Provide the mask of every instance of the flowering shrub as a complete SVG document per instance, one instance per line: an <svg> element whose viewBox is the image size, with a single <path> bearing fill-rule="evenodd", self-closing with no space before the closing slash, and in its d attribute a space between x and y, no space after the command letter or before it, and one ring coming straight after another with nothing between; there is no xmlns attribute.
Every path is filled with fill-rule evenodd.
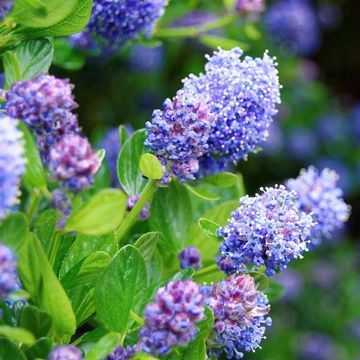
<svg viewBox="0 0 360 360"><path fill-rule="evenodd" d="M319 172L313 167L301 171L299 178L284 180L284 185L263 188L254 196L247 195L239 168L244 161L256 162L256 155L271 137L281 102L281 74L277 60L264 48L261 57L244 56L241 42L223 36L224 29L242 19L241 29L256 38L254 24L266 9L264 1L224 1L220 10L229 12L221 17L198 9L194 11L163 0L112 0L30 1L14 0L0 5L0 40L5 80L0 98L0 353L10 359L85 360L168 359L240 359L259 349L272 323L270 311L272 302L280 295L281 279L286 284L286 268L335 233L349 218L350 210L337 183L338 175L331 168ZM94 106L77 94L73 72L63 76L65 70L80 70L85 64L105 68L131 50L148 46L142 56L151 56L152 48L167 39L191 38L206 46L209 53L196 75L188 72L183 80L151 109L141 126L133 122L87 136L89 130L81 109ZM289 41L299 54L315 49L308 35L316 25L309 7L298 2L273 4L264 22L278 40ZM153 67L136 53L131 69L159 72L166 60L160 58ZM305 33L302 18L313 20ZM284 16L278 14L277 7L283 7ZM119 101L130 96L123 92ZM97 96L108 97L99 90ZM161 49L154 58L166 52ZM280 32L289 26L287 34ZM300 5L301 14L295 14Z"/></svg>

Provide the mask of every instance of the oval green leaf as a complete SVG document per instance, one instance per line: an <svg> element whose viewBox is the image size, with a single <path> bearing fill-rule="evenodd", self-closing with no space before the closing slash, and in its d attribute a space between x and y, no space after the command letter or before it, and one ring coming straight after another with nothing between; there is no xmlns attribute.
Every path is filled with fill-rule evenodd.
<svg viewBox="0 0 360 360"><path fill-rule="evenodd" d="M214 239L218 241L222 241L221 240L217 234L217 231L220 227L220 225L208 219L204 218L200 218L198 222L199 225L204 234L208 237Z"/></svg>
<svg viewBox="0 0 360 360"><path fill-rule="evenodd" d="M163 177L164 171L163 173L163 168L160 162L157 158L157 157L149 153L148 153L141 155L139 166L141 173L146 177L153 180L159 180Z"/></svg>

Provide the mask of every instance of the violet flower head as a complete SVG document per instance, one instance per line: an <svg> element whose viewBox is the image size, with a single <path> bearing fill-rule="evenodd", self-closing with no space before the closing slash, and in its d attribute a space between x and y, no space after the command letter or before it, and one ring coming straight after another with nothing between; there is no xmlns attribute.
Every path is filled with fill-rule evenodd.
<svg viewBox="0 0 360 360"><path fill-rule="evenodd" d="M4 218L14 205L18 203L19 190L21 177L24 174L25 170L24 145L21 132L16 127L17 121L5 115L0 114L0 175L0 220Z"/></svg>
<svg viewBox="0 0 360 360"><path fill-rule="evenodd" d="M21 287L20 286L17 270L17 259L15 255L12 250L8 247L0 243L0 299L4 299L13 291Z"/></svg>
<svg viewBox="0 0 360 360"><path fill-rule="evenodd" d="M210 135L208 143L209 149L202 159L204 164L202 171L212 173L211 162L216 170L225 168L231 163L235 163L247 158L248 153L257 151L268 137L268 129L277 111L276 107L280 102L280 85L275 60L265 53L263 58L252 58L248 56L241 60L242 50L238 48L226 51L219 48L212 56L207 56L208 62L205 67L205 73L198 76L192 75L183 80L184 84L184 91L198 94L208 105L215 117L215 126Z"/></svg>
<svg viewBox="0 0 360 360"><path fill-rule="evenodd" d="M311 241L313 246L319 245L322 239L327 239L331 238L335 230L341 228L348 219L350 214L350 206L345 203L342 197L344 192L336 185L340 176L333 170L326 168L319 172L315 167L311 166L302 170L297 179L289 179L286 183L287 188L297 192L298 196L297 200L297 205L300 211L311 214L316 223L312 231Z"/></svg>
<svg viewBox="0 0 360 360"><path fill-rule="evenodd" d="M224 239L220 247L220 256L218 260L218 265L225 273L230 274L246 270L249 265L256 269L265 265L265 273L270 276L285 269L290 261L302 257L302 253L307 251L307 246L314 223L312 217L298 209L296 201L296 193L288 190L283 185L272 188L261 189L263 193L254 197L245 196L240 199L240 207L232 213L227 225L218 229L218 235Z"/></svg>
<svg viewBox="0 0 360 360"><path fill-rule="evenodd" d="M180 267L183 269L188 268L192 268L196 270L200 268L201 268L201 256L199 251L196 247L190 246L188 246L181 251L178 256L180 264Z"/></svg>
<svg viewBox="0 0 360 360"><path fill-rule="evenodd" d="M129 347L127 348L123 348L122 346L118 346L103 360L127 360L131 358L135 355L136 351L136 346Z"/></svg>
<svg viewBox="0 0 360 360"><path fill-rule="evenodd" d="M207 152L209 148L208 141L214 122L214 118L210 112L210 108L202 100L199 96L195 95L191 92L179 91L173 100L167 99L164 103L163 110L156 110L153 112L152 121L146 123L146 127L148 134L145 145L150 147L165 168L165 174L163 182L170 181L171 174L167 171L167 167L173 175L179 178L180 181L193 180L199 169L199 158Z"/></svg>
<svg viewBox="0 0 360 360"><path fill-rule="evenodd" d="M75 134L68 134L51 149L50 156L50 163L49 168L53 177L63 183L64 187L71 191L76 192L89 187L93 184L93 175L96 173L100 166L100 162L98 156L93 151L87 139Z"/></svg>
<svg viewBox="0 0 360 360"><path fill-rule="evenodd" d="M152 303L148 304L145 310L145 325L140 332L140 342L142 350L155 356L162 356L170 352L173 346L184 346L191 342L195 337L197 333L196 323L204 319L204 297L200 288L196 283L189 279L184 281L172 281L168 283L166 287L160 288L157 292L155 299Z"/></svg>
<svg viewBox="0 0 360 360"><path fill-rule="evenodd" d="M47 75L41 75L34 79L16 82L12 85L6 96L6 110L9 116L22 120L37 135L37 142L43 159L47 165L50 148L66 134L73 132L80 132L76 116L72 112L77 106L72 93L73 86L66 80L58 79L53 76Z"/></svg>
<svg viewBox="0 0 360 360"><path fill-rule="evenodd" d="M47 359L48 360L83 360L83 357L81 351L75 347L70 345L66 345L68 346L62 345L64 346L59 346L53 349L50 353Z"/></svg>
<svg viewBox="0 0 360 360"><path fill-rule="evenodd" d="M12 9L14 1L10 0L2 0L0 3L0 20L3 20L8 14Z"/></svg>
<svg viewBox="0 0 360 360"><path fill-rule="evenodd" d="M291 50L300 55L309 55L315 52L318 48L320 44L320 31L317 17L309 1L305 0L278 0L268 8L265 19L265 26L268 31L277 41L282 43L288 47Z"/></svg>
<svg viewBox="0 0 360 360"><path fill-rule="evenodd" d="M102 52L109 53L116 51L122 45L138 36L141 33L150 36L156 22L163 14L168 1L164 0L95 0L93 6L90 20L86 28L79 34L77 34L71 38L70 43L75 47L85 50L97 48Z"/></svg>
<svg viewBox="0 0 360 360"><path fill-rule="evenodd" d="M247 274L239 275L234 274L218 283L211 286L205 303L214 311L214 326L211 334L208 340L208 351L210 356L220 357L223 352L228 359L242 359L245 352L253 351L260 347L260 344L265 335L266 326L271 326L271 318L266 317L270 310L270 306L266 295L256 289L257 287L253 278Z"/></svg>
<svg viewBox="0 0 360 360"><path fill-rule="evenodd" d="M139 199L139 195L132 195L128 197L126 209L129 213L131 211ZM142 220L146 220L150 215L150 209L151 205L150 203L146 203L144 207L142 209L139 215L139 218Z"/></svg>
<svg viewBox="0 0 360 360"><path fill-rule="evenodd" d="M265 9L265 1L263 0L237 0L236 5L236 10L241 13L244 13L255 14L263 12Z"/></svg>

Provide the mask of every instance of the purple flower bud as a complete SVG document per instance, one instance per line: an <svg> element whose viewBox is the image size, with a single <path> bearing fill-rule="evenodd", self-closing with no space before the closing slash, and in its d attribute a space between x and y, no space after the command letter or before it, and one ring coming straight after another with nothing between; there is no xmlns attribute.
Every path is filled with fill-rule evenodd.
<svg viewBox="0 0 360 360"><path fill-rule="evenodd" d="M138 200L139 200L139 196L137 195L130 195L127 201L127 206L126 210L129 211L131 211L135 205ZM147 219L150 215L150 203L147 203L142 209L140 213L139 218L143 220Z"/></svg>
<svg viewBox="0 0 360 360"><path fill-rule="evenodd" d="M185 281L173 281L168 283L166 287L160 288L157 292L155 299L152 303L148 304L145 310L145 325L140 332L140 342L142 351L158 356L168 354L173 346L185 346L194 339L197 333L196 323L204 319L204 297L199 286L190 279Z"/></svg>
<svg viewBox="0 0 360 360"><path fill-rule="evenodd" d="M53 349L49 355L47 359L48 360L83 360L83 357L81 351L75 347L70 345L66 346L59 346Z"/></svg>
<svg viewBox="0 0 360 360"><path fill-rule="evenodd" d="M237 0L236 6L236 10L241 13L247 13L254 14L263 12L265 8L265 5L264 0Z"/></svg>
<svg viewBox="0 0 360 360"><path fill-rule="evenodd" d="M163 105L163 110L156 110L153 112L152 121L146 123L146 128L148 132L148 137L144 145L151 147L150 148L159 159L166 169L167 163L172 173L182 181L190 180L194 179L199 169L198 159L208 151L208 140L214 122L214 118L210 113L209 107L197 96L195 96L190 92L179 91L173 100L167 99ZM168 180L170 175L168 173L164 178Z"/></svg>
<svg viewBox="0 0 360 360"><path fill-rule="evenodd" d="M235 163L247 158L248 153L257 151L268 137L268 129L274 116L277 112L276 105L280 103L280 88L278 74L275 61L265 53L263 58L257 58L245 57L242 61L240 58L243 53L241 49L235 48L229 51L225 51L219 48L212 56L207 56L208 62L205 67L205 73L198 76L192 75L183 80L184 84L184 92L196 93L208 106L215 117L215 125L209 137L208 148L202 159L201 171L206 174L226 168L231 163Z"/></svg>
<svg viewBox="0 0 360 360"><path fill-rule="evenodd" d="M134 356L134 355L136 352L136 346L133 346L128 348L124 348L121 346L117 346L112 353L107 356L105 360L127 360Z"/></svg>
<svg viewBox="0 0 360 360"><path fill-rule="evenodd" d="M245 352L253 351L259 347L261 341L265 336L265 326L271 326L271 319L266 317L270 309L266 295L258 291L254 279L248 275L231 275L230 277L213 285L209 288L207 297L205 303L214 311L214 325L212 333L208 341L208 351L209 355L219 357L224 351L228 359L241 359Z"/></svg>
<svg viewBox="0 0 360 360"><path fill-rule="evenodd" d="M83 32L72 37L71 44L76 47L85 50L98 48L98 52L105 52L110 53L116 51L120 46L133 39L141 33L145 33L146 35L150 35L156 22L163 14L167 1L163 0L124 0L120 1L106 0L94 0L91 17L87 26Z"/></svg>
<svg viewBox="0 0 360 360"><path fill-rule="evenodd" d="M198 269L201 267L201 256L199 250L194 247L190 246L185 248L180 252L178 258L179 256L180 267L183 269L191 267L191 268Z"/></svg>
<svg viewBox="0 0 360 360"><path fill-rule="evenodd" d="M17 259L15 255L10 248L0 243L0 299L6 298L10 293L16 289L20 288L17 270Z"/></svg>
<svg viewBox="0 0 360 360"><path fill-rule="evenodd" d="M50 154L50 161L49 168L53 177L63 183L64 187L75 192L90 187L93 183L93 175L96 173L100 166L100 162L98 156L93 151L87 139L75 134L68 134L52 148Z"/></svg>
<svg viewBox="0 0 360 360"><path fill-rule="evenodd" d="M20 180L25 171L24 146L22 138L22 134L16 127L17 121L2 114L0 114L0 150L1 148L0 158L0 220L4 218L11 209L18 201Z"/></svg>
<svg viewBox="0 0 360 360"><path fill-rule="evenodd" d="M307 246L314 223L312 217L298 209L296 201L296 193L286 190L284 186L276 186L278 187L261 189L263 194L252 197L246 196L240 199L240 207L232 213L227 225L219 229L218 233L224 240L220 247L220 257L217 264L225 273L230 274L245 270L250 265L256 269L265 265L267 275L273 275L278 271L284 270L289 262L297 258L301 258L303 252L307 250Z"/></svg>
<svg viewBox="0 0 360 360"><path fill-rule="evenodd" d="M328 239L333 235L335 230L342 227L344 223L348 220L350 213L350 206L345 203L342 197L344 192L336 185L339 178L338 174L334 171L326 168L319 172L315 167L311 166L302 170L297 179L289 179L286 183L287 189L298 192L297 204L298 208L308 214L311 214L316 223L312 231L311 241L313 246L317 246L323 239Z"/></svg>

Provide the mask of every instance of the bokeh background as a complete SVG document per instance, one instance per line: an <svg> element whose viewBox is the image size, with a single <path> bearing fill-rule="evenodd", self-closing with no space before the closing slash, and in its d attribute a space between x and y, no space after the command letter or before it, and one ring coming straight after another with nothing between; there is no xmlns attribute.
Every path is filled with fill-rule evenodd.
<svg viewBox="0 0 360 360"><path fill-rule="evenodd" d="M337 234L335 238L293 265L277 280L284 285L284 294L272 306L273 325L261 350L249 355L249 359L274 359L351 360L360 359L360 222L360 40L360 0L327 1L296 0L267 1L265 11L258 15L240 14L234 24L212 31L210 35L223 38L218 45L230 47L237 45L242 47L247 55L260 56L266 49L278 59L283 101L278 115L270 130L270 138L263 151L250 156L247 162L242 162L238 169L243 175L248 193L254 194L259 187L282 182L285 178L296 177L301 168L313 164L320 168L331 167L339 173L346 200L352 207L352 216L346 228ZM181 79L191 73L199 73L205 62L204 55L213 51L217 44L201 37L158 40L129 44L113 59L106 61L93 58L88 59L68 48L65 40L56 40L56 61L59 65L52 68L52 73L69 78L75 85L75 95L80 107L78 111L81 125L94 142L98 142L107 129L122 124L130 124L135 128L143 127L145 122L151 119L151 113L168 97L172 97L181 86ZM227 14L222 0L172 0L168 11L162 21L161 26L178 26L202 24ZM289 21L286 7L290 4L295 7Z"/></svg>

